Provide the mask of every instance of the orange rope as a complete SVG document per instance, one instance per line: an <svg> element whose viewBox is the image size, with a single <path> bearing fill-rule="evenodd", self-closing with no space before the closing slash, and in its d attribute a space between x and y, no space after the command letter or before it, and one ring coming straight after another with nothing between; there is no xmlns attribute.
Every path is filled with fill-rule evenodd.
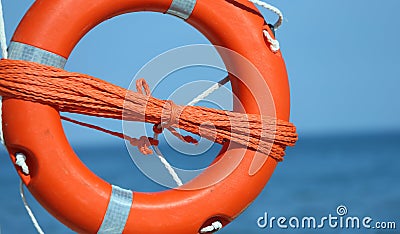
<svg viewBox="0 0 400 234"><path fill-rule="evenodd" d="M291 123L267 116L239 113L196 106L179 106L170 101L160 100L150 96L150 91L144 80L140 80L137 84L138 92L134 92L84 74L69 72L62 69L25 61L1 59L0 64L0 92L2 96L36 102L55 107L62 112L68 112L108 118L123 119L129 121L143 121L155 124L159 124L173 132L177 128L199 135L213 141L221 144L228 141L232 141L250 149L269 155L278 161L283 161L285 146L293 146L297 140L296 128ZM139 147L148 148L148 144L141 142ZM145 95L141 92L143 87ZM191 138L186 140L191 143ZM126 136L120 135L129 140Z"/></svg>
<svg viewBox="0 0 400 234"><path fill-rule="evenodd" d="M152 154L153 152L150 148L149 149L150 145L158 145L159 141L153 138L149 137L145 137L143 136L138 139L129 136L119 132L116 132L102 128L98 126L82 122L63 116L61 116L61 119L68 121L72 123L97 130L126 140L129 141L132 146L136 146L143 155Z"/></svg>

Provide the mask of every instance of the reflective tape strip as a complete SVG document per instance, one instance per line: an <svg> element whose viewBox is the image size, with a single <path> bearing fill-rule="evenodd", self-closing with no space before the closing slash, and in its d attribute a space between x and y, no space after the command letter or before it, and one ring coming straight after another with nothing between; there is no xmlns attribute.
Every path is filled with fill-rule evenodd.
<svg viewBox="0 0 400 234"><path fill-rule="evenodd" d="M112 191L110 199L105 216L104 217L103 221L98 233L122 233L129 215L133 199L133 195L132 191L123 189L117 186L112 185Z"/></svg>
<svg viewBox="0 0 400 234"><path fill-rule="evenodd" d="M170 7L167 12L169 14L174 15L181 18L185 20L189 18L190 16L191 15L196 3L196 0L173 0L173 1Z"/></svg>
<svg viewBox="0 0 400 234"><path fill-rule="evenodd" d="M8 51L9 57L8 55L8 59L29 61L38 63L59 68L64 68L67 61L64 57L48 51L29 45L23 43L17 42L12 41L9 46Z"/></svg>

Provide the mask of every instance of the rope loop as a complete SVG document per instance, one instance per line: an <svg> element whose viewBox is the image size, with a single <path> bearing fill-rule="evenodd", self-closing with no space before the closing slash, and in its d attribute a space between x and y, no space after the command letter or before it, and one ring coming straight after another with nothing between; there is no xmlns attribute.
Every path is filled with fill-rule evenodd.
<svg viewBox="0 0 400 234"><path fill-rule="evenodd" d="M209 233L213 233L221 229L222 229L223 226L221 222L220 221L216 221L214 222L210 225L201 229L200 232L202 234Z"/></svg>
<svg viewBox="0 0 400 234"><path fill-rule="evenodd" d="M263 29L263 33L267 40L270 44L270 49L275 53L277 53L280 49L280 44L278 40L273 38L270 34L268 30L267 29ZM267 27L269 27L268 25Z"/></svg>
<svg viewBox="0 0 400 234"><path fill-rule="evenodd" d="M151 94L151 92L148 84L144 78L141 78L136 81L136 89L138 93L143 94L147 96L150 96Z"/></svg>
<svg viewBox="0 0 400 234"><path fill-rule="evenodd" d="M29 169L28 165L26 163L26 156L24 154L20 153L16 153L15 157L16 159L15 164L20 167L22 171L25 175L29 175L30 172Z"/></svg>
<svg viewBox="0 0 400 234"><path fill-rule="evenodd" d="M278 20L273 24L273 30L275 31L282 25L284 17L282 12L276 7L272 5L267 3L260 0L247 0L266 9L269 10L274 13L278 16Z"/></svg>

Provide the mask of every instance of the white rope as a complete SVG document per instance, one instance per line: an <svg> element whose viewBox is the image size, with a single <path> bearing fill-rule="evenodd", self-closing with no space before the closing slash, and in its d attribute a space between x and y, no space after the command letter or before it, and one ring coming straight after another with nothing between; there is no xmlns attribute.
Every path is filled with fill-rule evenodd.
<svg viewBox="0 0 400 234"><path fill-rule="evenodd" d="M26 200L24 192L23 185L24 185L22 181L20 181L20 188L19 186L21 198L23 202L25 208L27 212L30 217L33 224L35 228L39 234L44 234L44 233L40 226L35 217Z"/></svg>
<svg viewBox="0 0 400 234"><path fill-rule="evenodd" d="M279 51L280 50L280 46L279 41L273 38L272 37L267 30L263 30L264 35L267 39L270 44L270 49L275 53Z"/></svg>
<svg viewBox="0 0 400 234"><path fill-rule="evenodd" d="M225 84L230 81L228 76L226 76L226 77L215 84L200 94L187 104L187 105L192 106L196 104L205 98ZM182 186L183 184L182 180L179 177L173 168L165 158L162 153L159 149L157 145L154 145L153 147L155 151L156 155L157 155L161 162L167 170L178 186ZM154 132L153 138L158 141L158 134ZM162 125L158 127L162 128Z"/></svg>
<svg viewBox="0 0 400 234"><path fill-rule="evenodd" d="M5 29L4 18L3 14L2 1L0 0L0 43L2 58L6 59L8 57L7 48L6 36ZM0 95L0 141L4 146L4 140L2 124L2 98Z"/></svg>
<svg viewBox="0 0 400 234"><path fill-rule="evenodd" d="M279 17L277 21L273 26L272 30L275 31L281 26L284 18L282 13L278 8L271 5L262 1L258 0L247 0L249 1L260 6L265 8L273 12L279 16L277 17ZM274 53L278 52L280 48L279 41L275 39L271 36L267 30L263 30L264 35L267 39L270 44L270 48Z"/></svg>
<svg viewBox="0 0 400 234"><path fill-rule="evenodd" d="M22 170L24 174L28 175L29 173L29 169L26 163L26 157L25 155L21 153L17 153L16 156L16 160L15 164L21 167Z"/></svg>
<svg viewBox="0 0 400 234"><path fill-rule="evenodd" d="M6 59L8 57L7 48L6 36L5 29L4 19L2 5L2 1L0 0L0 37L1 49L2 57Z"/></svg>
<svg viewBox="0 0 400 234"><path fill-rule="evenodd" d="M225 84L230 81L229 78L229 76L226 76L225 78L221 80L217 83L213 85L202 93L200 94L187 104L188 106L192 106L196 104L207 97L208 96L215 91Z"/></svg>
<svg viewBox="0 0 400 234"><path fill-rule="evenodd" d="M29 206L25 197L23 186L24 185L22 181L21 179L19 188L20 192L20 195L23 202L25 208L35 228L39 234L44 234L44 233L36 219L32 211ZM23 172L24 173L28 175L29 173L29 169L26 163L26 157L25 155L21 153L17 153L16 156L16 160L15 164L21 167L21 168Z"/></svg>
<svg viewBox="0 0 400 234"><path fill-rule="evenodd" d="M282 24L284 18L282 13L278 8L260 0L247 0L253 3L271 11L277 15L279 17L277 21L273 26L276 31Z"/></svg>
<svg viewBox="0 0 400 234"><path fill-rule="evenodd" d="M167 170L168 172L172 177L178 186L182 186L183 184L182 180L179 177L173 168L165 158L162 153L159 149L157 145L154 145L153 147L157 155L161 162ZM158 133L154 132L154 134L153 138L156 140L158 140Z"/></svg>
<svg viewBox="0 0 400 234"><path fill-rule="evenodd" d="M211 233L215 232L219 230L223 227L222 223L220 221L216 221L214 222L210 225L205 227L200 230L200 233Z"/></svg>

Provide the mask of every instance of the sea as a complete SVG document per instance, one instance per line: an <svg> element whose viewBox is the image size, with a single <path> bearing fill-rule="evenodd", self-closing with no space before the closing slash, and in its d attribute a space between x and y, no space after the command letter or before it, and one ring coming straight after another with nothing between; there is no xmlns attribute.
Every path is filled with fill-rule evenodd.
<svg viewBox="0 0 400 234"><path fill-rule="evenodd" d="M280 163L269 182L254 202L236 219L218 233L224 234L233 233L257 234L264 233L400 233L400 132L371 132L343 134L301 135L296 146L288 149L284 161ZM74 147L74 149L84 163L97 174L111 183L138 191L153 191L162 188L144 176L136 167L127 153L125 144L108 144ZM19 193L19 179L6 152L3 148L0 153L0 234L36 232L23 206ZM26 190L28 202L45 233L74 233L44 210Z"/></svg>

